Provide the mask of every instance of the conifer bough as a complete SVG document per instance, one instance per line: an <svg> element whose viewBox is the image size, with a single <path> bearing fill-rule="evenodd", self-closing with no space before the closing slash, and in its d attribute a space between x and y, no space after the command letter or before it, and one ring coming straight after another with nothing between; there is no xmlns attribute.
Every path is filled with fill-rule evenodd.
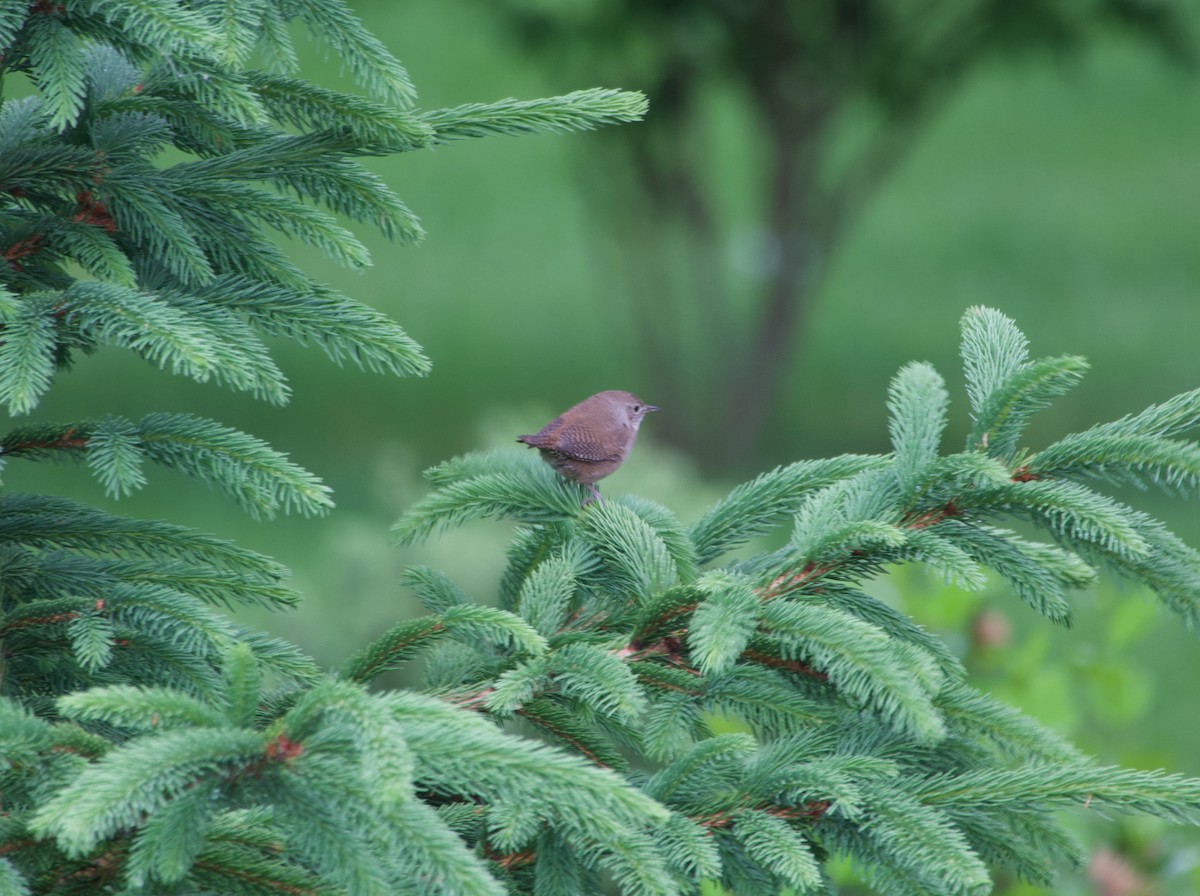
<svg viewBox="0 0 1200 896"><path fill-rule="evenodd" d="M939 454L947 390L927 364L904 367L889 392L893 453L795 462L737 487L690 527L657 504L632 496L581 507L582 489L514 450L458 458L429 471L434 490L396 525L407 542L486 516L517 522L497 600L477 603L441 572L415 567L407 577L429 614L402 622L327 675L296 647L228 621L220 605L292 603L277 562L177 525L123 518L66 498L3 492L0 510L0 896L97 894L464 894L693 893L713 881L741 894L830 892L825 860L848 855L882 894L987 893L997 867L1039 883L1082 854L1054 817L1056 809L1137 811L1191 824L1200 820L1200 782L1165 773L1101 767L1027 717L972 689L947 645L859 587L892 563L921 562L966 588L993 569L1038 613L1068 622L1071 595L1104 568L1151 588L1193 628L1200 598L1200 557L1157 521L1093 489L1095 482L1154 482L1193 495L1200 483L1200 448L1186 437L1200 417L1200 390L1030 452L1019 447L1026 420L1080 378L1079 358L1028 360L1024 337L999 313L974 308L963 321L963 348L974 426L962 453ZM428 361L395 323L307 277L268 236L275 230L358 267L368 256L337 217L368 223L401 242L421 235L415 216L356 160L472 136L583 129L638 117L644 100L611 90L422 113L404 70L338 0L0 2L0 87L25 77L36 95L0 98L0 401L14 415L32 410L73 355L105 344L130 349L163 369L284 402L288 387L260 337L284 335L381 373L423 373ZM329 508L325 487L260 440L188 414L163 412L135 420L101 413L87 421L25 423L0 433L0 460L80 459L115 497L143 486L147 459L201 478L258 515ZM291 20L306 23L368 91L365 99L296 79ZM427 661L422 689L369 692L367 682L419 655ZM790 524L783 547L754 552L753 539ZM1028 540L1003 527L1010 518L1034 524L1046 539Z"/></svg>
<svg viewBox="0 0 1200 896"><path fill-rule="evenodd" d="M411 543L477 518L507 518L518 522L494 608L480 626L480 608L440 572L413 569L408 581L431 615L400 625L344 665L345 678L364 681L420 654L427 657L427 691L616 771L672 814L653 834L669 876L625 883L627 892L694 893L710 878L736 893L831 893L823 862L846 855L881 894L988 893L997 868L1043 886L1085 854L1055 818L1055 810L1144 812L1192 825L1200 821L1200 782L1171 774L1101 766L1034 721L969 686L959 660L940 639L864 590L864 581L902 563L918 562L964 589L982 588L989 569L1036 612L1069 625L1072 594L1106 570L1152 590L1194 630L1200 617L1200 556L1157 521L1093 487L1100 483L1156 484L1194 496L1200 481L1200 447L1184 436L1200 422L1200 389L1037 450L1021 447L1027 420L1079 381L1087 364L1076 356L1034 360L1013 321L990 309L971 308L962 320L962 351L973 424L961 453L940 453L949 397L942 378L926 363L902 367L888 391L892 453L795 462L740 485L689 527L660 505L629 495L579 509L584 492L516 451L460 457L429 471L434 488L395 527L398 540ZM515 892L592 892L604 866L541 829L496 858L486 824L467 839ZM748 543L782 525L791 529L783 548L746 553ZM1045 538L1032 540L1005 527L1011 521L1031 523Z"/></svg>

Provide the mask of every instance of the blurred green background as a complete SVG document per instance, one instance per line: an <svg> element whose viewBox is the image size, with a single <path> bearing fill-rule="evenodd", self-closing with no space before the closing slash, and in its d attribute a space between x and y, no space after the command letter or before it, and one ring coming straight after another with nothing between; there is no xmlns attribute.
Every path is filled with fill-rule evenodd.
<svg viewBox="0 0 1200 896"><path fill-rule="evenodd" d="M700 469L701 448L662 444L650 419L630 462L606 484L607 491L638 491L673 508L686 524L741 477L797 458L886 450L885 393L891 374L909 359L930 360L947 376L955 404L948 446L965 437L966 405L957 356L957 323L967 305L986 304L1011 315L1030 338L1034 355L1083 353L1095 368L1082 387L1036 419L1027 440L1032 446L1200 386L1200 80L1124 37L1110 34L1066 61L1037 55L987 61L954 93L852 230L819 291L801 348L789 361L779 406L738 467ZM327 518L254 523L195 483L160 472L117 511L194 525L270 554L290 566L305 603L293 614L245 618L299 643L326 665L338 662L393 621L420 612L397 582L405 564L422 561L445 569L473 595L490 600L508 529L478 524L411 551L390 546L387 527L423 491L420 470L457 453L504 445L593 391L622 387L660 404L603 231L614 219L598 215L579 179L592 176L582 144L599 135L473 141L371 163L423 220L429 236L419 248L398 248L363 232L376 258L373 270L354 276L313 258L310 269L346 293L387 312L423 345L435 364L429 379L395 380L334 366L316 352L278 346L296 397L283 409L171 377L114 350L83 359L56 383L35 420L188 409L261 436L330 483L340 507ZM1056 630L998 587L982 595L964 595L914 572L880 581L878 591L948 637L967 659L979 683L1066 733L1105 761L1200 774L1200 644L1147 596L1108 585L1079 599L1076 629ZM409 69L427 108L512 97L531 98L607 83L535 61L512 41L484 4L463 0L408 5L358 0L351 5ZM1058 892L1187 893L1199 888L1200 838L1194 832L1126 824L1104 833L1147 888L1103 891L1081 872ZM8 489L68 494L113 508L83 469L14 463L5 473ZM1189 543L1200 544L1200 501L1123 495L1167 520ZM340 72L314 47L305 72L317 81L340 83ZM721 374L719 353L695 379Z"/></svg>

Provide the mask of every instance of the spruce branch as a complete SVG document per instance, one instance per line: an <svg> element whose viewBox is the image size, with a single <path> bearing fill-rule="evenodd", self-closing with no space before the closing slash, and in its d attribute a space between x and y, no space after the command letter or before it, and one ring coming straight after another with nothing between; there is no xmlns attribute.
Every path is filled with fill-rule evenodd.
<svg viewBox="0 0 1200 896"><path fill-rule="evenodd" d="M572 93L559 97L522 101L510 99L488 104L473 103L453 108L420 113L420 121L431 129L434 142L439 144L462 138L547 132L560 133L591 130L608 124L637 121L645 116L648 106L646 98L640 92L605 89L592 89Z"/></svg>
<svg viewBox="0 0 1200 896"><path fill-rule="evenodd" d="M41 294L29 297L21 303L10 302L0 307L0 321L3 327L3 341L0 345L0 399L14 415L27 413L34 408L50 384L54 368L59 310L53 294ZM5 253L10 261L17 256Z"/></svg>
<svg viewBox="0 0 1200 896"><path fill-rule="evenodd" d="M111 417L72 424L38 424L13 430L0 439L0 456L38 459L83 457L109 493L117 497L144 486L143 462L149 460L204 481L230 495L253 516L272 517L278 510L296 511L309 515L325 512L332 507L328 487L256 438L205 419L184 414L152 414L135 423L125 418Z"/></svg>
<svg viewBox="0 0 1200 896"><path fill-rule="evenodd" d="M190 728L141 738L111 752L43 806L31 822L31 829L37 836L53 836L68 855L80 857L121 829L137 827L145 815L152 815L169 805L173 797L206 785L213 786L240 766L253 762L262 750L261 735L221 728L205 729Z"/></svg>
<svg viewBox="0 0 1200 896"><path fill-rule="evenodd" d="M69 0L60 6L68 14L85 18L96 17L132 42L167 53L179 52L185 58L192 53L204 56L219 45L220 37L199 11L183 6L170 0L142 0L126 3L115 0Z"/></svg>
<svg viewBox="0 0 1200 896"><path fill-rule="evenodd" d="M1030 605L1057 622L1070 622L1069 592L1089 585L1104 566L1149 586L1192 624L1200 601L1200 554L1184 545L1159 522L1077 481L1102 469L1101 459L1085 462L1080 445L1121 458L1156 456L1156 479L1188 483L1191 444L1179 436L1196 421L1192 394L1058 443L1043 466L1018 440L1027 417L1079 377L1078 359L1028 360L1024 336L1003 316L979 309L964 319L964 356L979 435L962 454L940 454L946 398L942 380L928 365L909 365L894 379L888 398L894 451L891 456L799 462L737 487L690 529L682 530L665 509L625 495L580 507L572 487L511 451L466 455L428 471L433 489L395 528L406 542L484 516L518 521L501 584L501 601L538 627L546 648L524 658L462 644L440 655L429 683L458 705L501 720L519 719L598 766L623 772L679 817L679 831L708 830L723 885L754 893L820 886L820 861L833 852L851 856L882 892L986 893L993 862L1033 880L1049 880L1054 863L1077 860L1079 850L1050 814L1055 806L1106 802L1179 821L1195 819L1195 782L1148 773L1102 770L1045 727L968 686L962 664L939 638L861 590L864 581L899 563L920 562L962 587L979 588L986 568L995 571ZM508 844L495 862L522 887L530 866L561 878L565 853L521 846L529 815L523 808L500 813ZM471 598L439 574L423 568L412 579L434 615L461 612ZM790 520L793 533L784 545L717 566L719 556ZM747 726L755 736L719 734L707 713L721 714ZM999 524L1008 519L1034 522L1050 540L1030 540ZM659 768L643 780L629 770L628 750ZM707 853L674 870L687 889L689 872L715 857ZM538 520L533 495L544 498Z"/></svg>
<svg viewBox="0 0 1200 896"><path fill-rule="evenodd" d="M57 130L75 122L82 108L85 90L81 52L77 37L56 15L43 14L30 16L24 31L26 51L39 88L48 108L51 126Z"/></svg>
<svg viewBox="0 0 1200 896"><path fill-rule="evenodd" d="M744 651L758 624L760 599L746 578L721 571L713 571L703 575L696 585L704 596L692 616L688 631L688 645L700 671L706 674L719 674L728 670Z"/></svg>
<svg viewBox="0 0 1200 896"><path fill-rule="evenodd" d="M473 519L492 517L509 518L525 523L551 522L573 518L578 512L585 493L584 489L564 487L561 479L535 457L530 457L527 453L512 450L475 459L471 471L460 475L456 464L446 469L436 467L426 473L426 477L443 483L439 489L420 501L392 529L399 543L416 543L445 528L461 525Z"/></svg>
<svg viewBox="0 0 1200 896"><path fill-rule="evenodd" d="M308 130L318 130L330 127L330 122L336 122L335 129L349 129L356 145L372 153L407 151L429 147L435 135L433 127L410 113L398 111L394 107L330 90L300 79L270 73L250 71L246 76L247 81L275 120Z"/></svg>
<svg viewBox="0 0 1200 896"><path fill-rule="evenodd" d="M408 891L492 894L552 873L556 854L576 860L580 882L606 876L631 892L672 894L717 863L692 826L676 821L671 838L683 857L666 857L655 832L674 816L614 772L501 732L480 717L494 688L461 695L474 666L445 674L471 711L370 695L352 680L326 678L293 646L232 622L209 605L294 603L278 563L169 523L126 519L64 499L7 493L0 497L0 790L0 889L27 894L105 889L199 892L350 894ZM641 116L641 96L608 90L420 114L405 69L339 0L218 2L69 0L62 3L0 4L0 77L19 72L38 94L0 106L0 400L13 415L31 412L73 356L107 345L128 349L168 372L222 384L283 405L290 391L263 338L274 335L321 347L332 360L396 375L425 374L430 362L397 324L308 277L278 246L278 236L297 240L354 269L371 263L364 245L339 219L363 221L392 239L412 243L423 235L417 216L359 160L473 134L579 131ZM99 412L93 420L21 425L0 436L0 464L12 458L83 461L113 497L145 486L148 460L205 481L260 517L291 510L317 514L331 507L327 488L281 453L245 433L184 413L158 413L136 421ZM553 552L560 565L509 607L478 607L440 576L410 577L435 615L394 629L346 664L347 679L368 679L436 641L443 657L485 648L490 674L547 656L596 572L601 559L579 546ZM640 678L617 652L621 644L584 619L573 644L555 644L539 692L509 714L614 767L621 766L645 706ZM371 98L321 88L295 76L294 19L334 50ZM692 578L696 562L685 532L664 508L630 500L626 510L662 550L662 573ZM445 794L487 810L449 825L437 805ZM546 487L516 500L541 522ZM511 511L506 495L481 514ZM577 709L602 708L580 722Z"/></svg>
<svg viewBox="0 0 1200 896"><path fill-rule="evenodd" d="M941 376L929 364L911 364L901 369L889 387L890 432L894 451L894 467L899 487L903 493L913 490L938 455L942 433L945 426L949 397Z"/></svg>
<svg viewBox="0 0 1200 896"><path fill-rule="evenodd" d="M428 113L410 111L415 95L404 68L339 0L189 5L178 0L76 0L8 9L0 23L5 67L30 75L40 94L0 104L0 186L11 201L1 212L0 280L22 299L5 309L0 399L16 414L32 410L72 350L110 343L129 348L161 367L202 381L217 380L280 404L287 399L287 384L254 331L317 343L336 361L348 358L363 367L398 374L425 373L429 362L397 325L306 278L269 237L273 232L301 240L351 268L371 264L366 248L335 219L341 215L376 228L391 239L412 243L424 235L417 217L383 182L356 162L356 157L412 150L457 136L587 129L636 119L644 113L645 98L625 92L594 90L541 100L513 101ZM286 26L297 18L340 56L374 100L324 88L279 72L295 67ZM271 73L247 67L256 47L280 64ZM179 150L185 158L162 165L167 149ZM77 280L74 265L83 267L90 279Z"/></svg>
<svg viewBox="0 0 1200 896"><path fill-rule="evenodd" d="M259 281L245 277L216 279L198 294L201 298L244 316L251 326L264 334L286 336L304 345L316 344L337 364L347 359L362 369L397 375L426 375L431 365L416 343L396 324L375 310L340 295L326 288L305 282L302 290L284 288L270 280Z"/></svg>
<svg viewBox="0 0 1200 896"><path fill-rule="evenodd" d="M390 105L406 108L415 100L415 90L404 67L393 57L383 44L368 31L345 3L340 0L301 0L293 5L315 37L328 43L337 54L348 63L351 73L368 89Z"/></svg>
<svg viewBox="0 0 1200 896"><path fill-rule="evenodd" d="M6 4L0 7L0 46L8 47L11 43L17 32L24 21L27 9L18 4Z"/></svg>
<svg viewBox="0 0 1200 896"><path fill-rule="evenodd" d="M38 548L61 548L105 555L127 555L153 562L163 557L258 577L267 582L279 582L286 574L285 568L269 558L219 539L168 523L143 521L116 516L64 498L9 493L0 496L0 543Z"/></svg>
<svg viewBox="0 0 1200 896"><path fill-rule="evenodd" d="M745 849L746 856L774 874L784 883L802 893L811 891L823 885L823 878L811 847L787 822L772 813L748 808L738 812L732 822L733 835Z"/></svg>
<svg viewBox="0 0 1200 896"><path fill-rule="evenodd" d="M475 643L487 643L518 652L537 655L546 650L546 640L522 620L503 610L471 604L458 604L437 615L401 623L346 662L341 673L350 680L365 681L391 669L442 636L460 638Z"/></svg>
<svg viewBox="0 0 1200 896"><path fill-rule="evenodd" d="M1195 443L1174 438L1196 427L1200 420L1200 389L1180 395L1161 405L1152 406L1141 413L1092 427L1080 433L1068 435L1056 443L1034 454L1023 467L1026 475L1035 478L1096 478L1116 482L1126 481L1142 486L1144 476L1166 488L1193 492L1200 481L1200 456Z"/></svg>
<svg viewBox="0 0 1200 896"><path fill-rule="evenodd" d="M782 520L793 516L807 496L817 490L867 469L883 466L887 461L884 457L846 455L828 460L800 461L765 474L737 487L727 496L707 511L691 529L690 536L696 546L699 563L707 563L755 537L771 531Z"/></svg>
<svg viewBox="0 0 1200 896"><path fill-rule="evenodd" d="M1063 766L1031 764L1015 770L988 770L955 775L932 775L921 787L920 798L926 805L939 806L969 803L973 805L1004 805L1039 800L1042 805L1092 807L1149 814L1188 824L1200 824L1200 781L1163 772L1107 767L1082 762Z"/></svg>

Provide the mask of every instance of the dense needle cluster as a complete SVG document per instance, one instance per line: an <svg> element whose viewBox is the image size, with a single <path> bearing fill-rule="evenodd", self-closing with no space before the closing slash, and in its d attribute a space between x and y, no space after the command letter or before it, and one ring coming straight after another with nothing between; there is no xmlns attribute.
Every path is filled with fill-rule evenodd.
<svg viewBox="0 0 1200 896"><path fill-rule="evenodd" d="M1037 723L971 687L957 658L940 639L862 589L865 581L901 563L921 563L962 588L980 588L989 569L1036 611L1064 625L1071 619L1070 595L1106 570L1150 588L1193 629L1200 620L1200 556L1154 519L1093 488L1099 482L1153 483L1194 494L1200 481L1200 445L1179 437L1200 421L1200 389L1033 451L1020 445L1030 415L1079 382L1087 364L1077 356L1029 359L1025 337L998 312L973 307L962 320L962 351L974 426L961 453L941 454L948 399L942 378L928 364L907 364L893 380L888 397L892 454L799 461L740 485L689 527L657 504L630 495L579 510L580 487L564 485L538 463L511 451L457 458L429 471L434 490L396 525L400 539L412 542L483 516L518 522L496 601L515 628L487 640L474 619L481 610L440 573L413 569L409 581L432 615L401 625L343 668L348 677L360 680L428 648L427 688L443 698L545 738L625 776L673 813L652 839L667 848L658 886L629 886L635 892L692 892L709 877L740 893L825 892L824 859L849 854L881 893L986 893L996 866L1042 884L1083 854L1053 815L1060 807L1144 811L1196 822L1200 783L1170 775L1099 766ZM546 864L587 890L595 870L566 845L533 838L508 842L524 860L503 866L516 888L537 891ZM782 548L747 552L747 545L781 526L791 531ZM1029 522L1046 537L1033 541L1008 526ZM471 843L488 843L487 829L476 828Z"/></svg>

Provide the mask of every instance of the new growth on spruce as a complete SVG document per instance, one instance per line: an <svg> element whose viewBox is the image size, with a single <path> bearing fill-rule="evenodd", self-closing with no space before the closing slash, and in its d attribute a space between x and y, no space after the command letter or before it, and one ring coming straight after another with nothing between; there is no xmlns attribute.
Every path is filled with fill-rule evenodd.
<svg viewBox="0 0 1200 896"><path fill-rule="evenodd" d="M396 527L405 542L486 516L517 522L499 592L477 603L441 572L415 567L407 578L430 612L398 624L330 675L293 646L229 622L219 608L244 602L284 608L295 600L276 561L171 523L130 519L62 497L0 492L0 896L96 894L468 894L693 893L715 881L740 894L829 892L825 860L849 855L883 894L987 893L994 867L1043 883L1081 852L1054 817L1057 809L1139 811L1185 822L1200 821L1200 782L1169 774L1101 767L1028 718L973 689L947 645L862 589L865 579L912 560L972 588L990 568L1039 613L1067 622L1070 594L1105 569L1150 587L1193 627L1200 598L1200 557L1157 522L1094 489L1098 481L1152 482L1194 495L1200 480L1200 448L1183 436L1200 419L1200 391L1030 452L1020 448L1024 422L1081 377L1079 358L1028 360L1024 338L1003 315L976 308L965 317L963 347L975 426L962 453L940 454L947 390L927 364L904 367L889 392L893 453L796 462L739 486L690 527L661 506L632 495L580 507L586 493L516 449L457 458L429 472L434 489ZM422 112L404 70L339 0L0 2L0 401L12 416L30 412L71 360L102 345L131 349L159 368L284 403L289 392L262 339L284 336L383 374L424 373L428 361L395 323L307 276L273 238L297 239L354 268L368 259L341 219L370 224L401 243L420 237L417 219L358 159L475 136L573 130L638 118L643 99L611 90ZM117 497L144 485L147 461L200 478L257 515L326 512L331 502L321 482L262 441L213 421L167 410L134 421L100 411L89 421L15 423L0 434L0 461L79 460ZM344 94L298 79L292 37L304 26L338 57L369 95ZM422 690L369 690L373 678L420 655L428 678ZM755 538L790 525L784 547L758 551ZM1046 539L1019 538L1005 520L1034 524Z"/></svg>
<svg viewBox="0 0 1200 896"><path fill-rule="evenodd" d="M1070 595L1106 570L1151 589L1193 629L1200 618L1200 556L1153 518L1095 489L1099 482L1153 483L1193 495L1200 481L1200 445L1179 437L1200 422L1200 389L1036 451L1021 447L1028 418L1079 382L1087 364L1073 355L1032 361L1016 325L997 311L972 307L962 320L962 348L973 426L960 453L940 453L949 400L942 377L927 363L908 364L894 378L888 393L892 453L795 462L740 485L689 527L656 503L632 495L580 507L586 492L516 450L464 456L428 471L435 489L395 526L401 542L413 542L481 517L518 522L493 610L479 607L440 572L414 568L408 581L431 615L401 624L344 666L344 677L362 682L419 654L427 656L426 691L611 769L671 813L652 833L660 866L639 880L622 880L630 893L695 893L703 880L716 880L735 894L831 893L822 864L831 856L848 856L882 894L979 894L991 892L991 870L1002 867L1033 883L1049 884L1056 868L1080 863L1083 853L1055 818L1058 809L1140 812L1200 823L1200 780L1098 765L1041 725L971 687L958 659L944 642L865 590L864 582L902 563L920 563L963 589L981 588L990 569L1023 601L1055 622L1070 624ZM510 811L477 808L480 826L463 834L513 892L600 892L601 862L540 828L497 840ZM782 526L791 532L782 548L753 551L754 539ZM1029 523L1045 537L1032 541L1007 526ZM444 811L463 811L460 799L436 796Z"/></svg>

